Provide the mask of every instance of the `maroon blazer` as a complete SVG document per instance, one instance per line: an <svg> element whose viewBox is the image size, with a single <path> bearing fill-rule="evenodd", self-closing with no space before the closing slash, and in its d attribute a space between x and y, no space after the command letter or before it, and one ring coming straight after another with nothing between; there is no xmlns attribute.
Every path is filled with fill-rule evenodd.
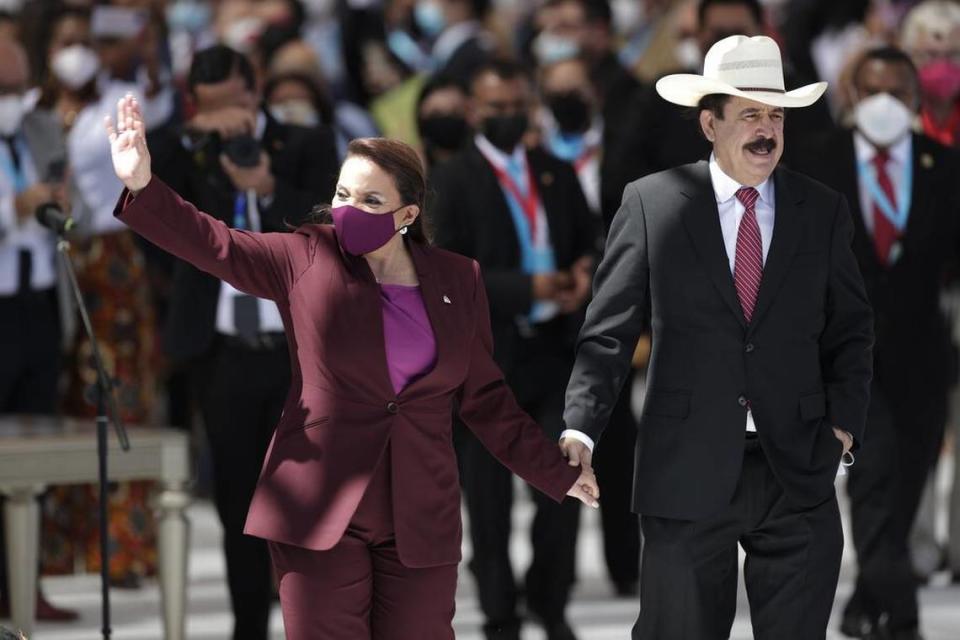
<svg viewBox="0 0 960 640"><path fill-rule="evenodd" d="M518 406L494 360L487 299L477 262L446 251L408 243L438 347L435 368L395 394L387 370L379 288L365 260L342 252L332 226L309 224L291 233L254 233L232 229L198 210L155 177L137 197L122 193L114 214L149 241L244 292L277 302L287 332L293 380L249 509L245 533L314 550L327 550L339 542L389 441L391 447L396 537L399 556L407 567L424 567L456 563L460 560L461 525L458 471L451 438L452 410L456 403L460 417L499 461L559 503L579 476L579 469L569 466L556 443Z"/></svg>

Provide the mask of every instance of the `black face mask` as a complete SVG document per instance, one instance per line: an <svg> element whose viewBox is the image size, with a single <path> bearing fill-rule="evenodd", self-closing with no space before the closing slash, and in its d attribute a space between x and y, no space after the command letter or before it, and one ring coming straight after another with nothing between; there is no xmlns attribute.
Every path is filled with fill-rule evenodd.
<svg viewBox="0 0 960 640"><path fill-rule="evenodd" d="M590 106L584 98L577 92L565 92L546 96L546 102L552 113L562 133L580 133L589 128L591 117Z"/></svg>
<svg viewBox="0 0 960 640"><path fill-rule="evenodd" d="M528 119L525 113L508 116L492 116L485 119L482 125L482 134L497 148L507 153L512 152L521 140L528 127Z"/></svg>
<svg viewBox="0 0 960 640"><path fill-rule="evenodd" d="M466 140L469 133L469 127L464 117L456 115L443 114L445 115L432 115L420 119L418 123L420 135L426 146L447 151L455 151L461 148Z"/></svg>

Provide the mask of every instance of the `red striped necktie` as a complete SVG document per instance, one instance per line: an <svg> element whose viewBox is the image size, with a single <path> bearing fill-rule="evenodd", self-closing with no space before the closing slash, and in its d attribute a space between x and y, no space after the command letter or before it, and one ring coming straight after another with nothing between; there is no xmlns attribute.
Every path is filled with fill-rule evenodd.
<svg viewBox="0 0 960 640"><path fill-rule="evenodd" d="M889 265L892 247L897 241L900 235L897 229L882 211L880 205L874 201L873 205L874 237L875 250L879 260L884 265ZM894 210L898 205L892 181L887 170L887 164L890 158L887 150L878 150L873 160L876 171L877 182Z"/></svg>
<svg viewBox="0 0 960 640"><path fill-rule="evenodd" d="M760 194L753 187L742 187L736 193L736 198L746 207L738 229L735 254L734 275L735 285L740 303L747 323L750 323L756 303L761 281L763 268L761 235L756 216L755 206Z"/></svg>

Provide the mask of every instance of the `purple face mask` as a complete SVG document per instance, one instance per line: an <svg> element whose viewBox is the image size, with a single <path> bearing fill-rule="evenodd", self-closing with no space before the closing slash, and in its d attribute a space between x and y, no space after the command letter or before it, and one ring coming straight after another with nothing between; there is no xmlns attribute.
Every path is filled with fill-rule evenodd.
<svg viewBox="0 0 960 640"><path fill-rule="evenodd" d="M345 205L331 209L331 213L339 241L343 249L348 253L358 256L374 251L382 247L397 233L393 214L400 209L382 214L373 214L349 205Z"/></svg>

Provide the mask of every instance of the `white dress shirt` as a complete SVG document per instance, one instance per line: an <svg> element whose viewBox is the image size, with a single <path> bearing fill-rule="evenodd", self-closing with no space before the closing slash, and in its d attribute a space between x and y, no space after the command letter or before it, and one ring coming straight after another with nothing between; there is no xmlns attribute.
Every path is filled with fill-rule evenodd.
<svg viewBox="0 0 960 640"><path fill-rule="evenodd" d="M56 284L55 239L53 233L43 227L31 216L23 221L18 220L15 205L16 192L15 187L14 164L7 144L0 141L0 296L11 296L17 293L19 282L19 252L25 250L29 251L32 257L30 289L39 290L52 288ZM22 135L18 135L16 143L20 162L20 170L23 181L27 186L35 184L38 178L32 157Z"/></svg>
<svg viewBox="0 0 960 640"><path fill-rule="evenodd" d="M736 192L743 186L723 172L716 160L715 156L711 154L709 168L719 214L719 219L726 252L728 257L731 274L734 275L735 265L737 237L741 221L745 212L745 207L736 196ZM769 178L756 187L759 197L755 205L755 213L761 236L763 262L765 266L772 239L775 215L775 198L773 182ZM756 432L756 428L751 411L747 410L746 431Z"/></svg>
<svg viewBox="0 0 960 640"><path fill-rule="evenodd" d="M903 183L905 170L907 163L912 162L912 135L906 135L888 149L889 159L886 165L887 173L892 183L895 195L899 195ZM857 131L854 131L854 144L856 159L859 166L864 166L871 172L875 171L873 162L877 152L876 147ZM874 217L873 213L874 199L865 181L858 176L859 192L862 217L867 231L872 235L874 227ZM896 202L893 207L898 210L902 203Z"/></svg>
<svg viewBox="0 0 960 640"><path fill-rule="evenodd" d="M736 192L743 186L723 172L712 153L709 162L709 169L719 215L719 220L726 252L728 257L731 274L735 273L736 243L739 226L746 209L736 196ZM759 194L755 207L755 212L761 235L763 263L766 263L773 234L775 214L775 197L773 181L768 179L755 187ZM579 440L584 443L593 451L594 441L579 430L568 429L561 433L561 439L567 437ZM756 427L751 413L748 409L745 426L746 431L756 432Z"/></svg>
<svg viewBox="0 0 960 640"><path fill-rule="evenodd" d="M234 297L248 295L241 292L225 281L221 281L216 318L216 328L219 333L232 336L238 335L234 319ZM263 333L278 333L284 331L282 320L277 304L270 300L258 298L259 329ZM249 229L255 232L261 232L262 228L259 210L261 200L256 195L255 191L251 190L246 194ZM258 140L262 139L267 124L266 117L261 110L258 114L254 135Z"/></svg>

